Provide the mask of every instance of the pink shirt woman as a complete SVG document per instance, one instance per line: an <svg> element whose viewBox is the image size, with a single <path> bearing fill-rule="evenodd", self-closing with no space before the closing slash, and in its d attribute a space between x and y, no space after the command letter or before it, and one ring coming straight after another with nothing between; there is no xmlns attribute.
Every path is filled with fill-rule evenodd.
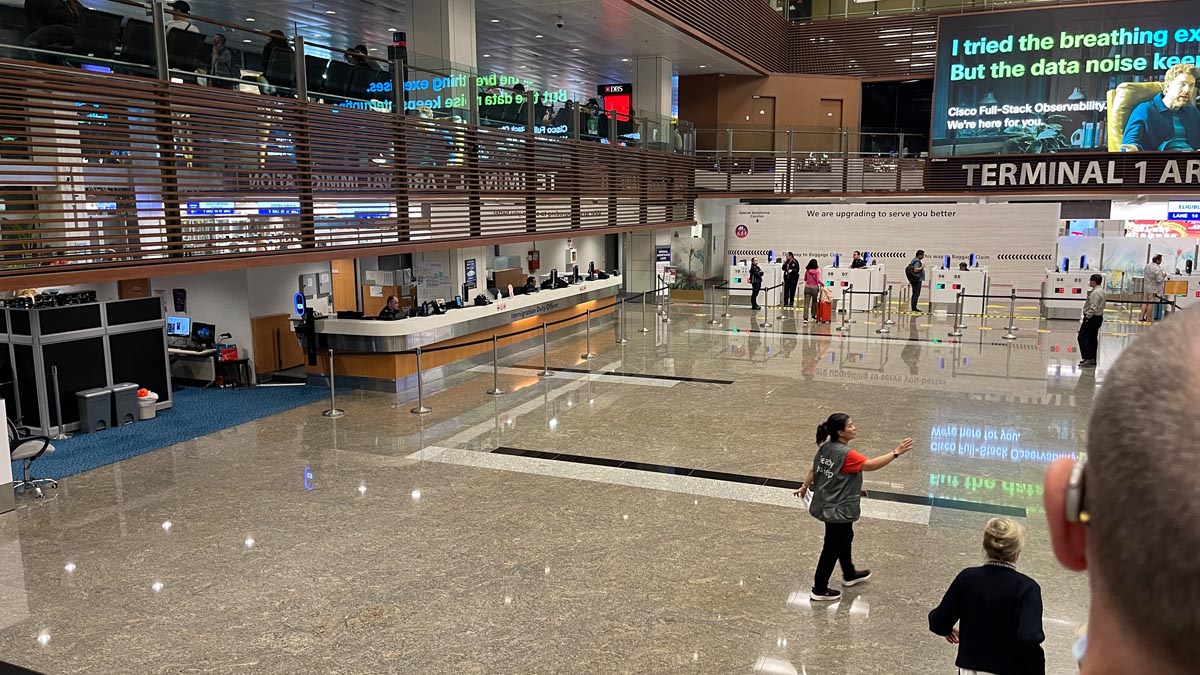
<svg viewBox="0 0 1200 675"><path fill-rule="evenodd" d="M822 285L821 278L821 273L820 269L807 269L805 275L805 287L818 287Z"/></svg>

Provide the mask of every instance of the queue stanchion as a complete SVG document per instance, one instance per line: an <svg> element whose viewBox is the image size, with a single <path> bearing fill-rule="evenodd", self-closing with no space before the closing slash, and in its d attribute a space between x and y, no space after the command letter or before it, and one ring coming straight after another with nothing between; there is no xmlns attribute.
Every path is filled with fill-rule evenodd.
<svg viewBox="0 0 1200 675"><path fill-rule="evenodd" d="M849 311L846 302L847 293L853 293L853 284L850 285L842 290L842 299L841 303L842 307L842 324L835 330L838 332L849 332L849 320L848 322Z"/></svg>
<svg viewBox="0 0 1200 675"><path fill-rule="evenodd" d="M585 345L586 345L585 352L580 358L584 360L592 360L596 358L597 354L593 353L591 346L591 318L592 310L588 309L586 312L585 337L586 340Z"/></svg>
<svg viewBox="0 0 1200 675"><path fill-rule="evenodd" d="M1018 336L1014 333L1017 329L1015 322L1016 289L1015 288L1011 291L1009 325L1006 329L1008 332L1002 336L1002 339L1009 340L1016 340Z"/></svg>
<svg viewBox="0 0 1200 675"><path fill-rule="evenodd" d="M760 328L770 328L774 326L770 321L769 311L770 312L770 289L767 289L763 295L763 322L759 324Z"/></svg>
<svg viewBox="0 0 1200 675"><path fill-rule="evenodd" d="M958 309L956 329L961 330L965 329L968 327L965 321L965 300L966 298L965 289L960 291L958 303Z"/></svg>
<svg viewBox="0 0 1200 675"><path fill-rule="evenodd" d="M964 299L963 295L964 291L960 291L956 300L954 322L954 328L948 335L951 337L961 337L963 334L961 330L962 314Z"/></svg>
<svg viewBox="0 0 1200 675"><path fill-rule="evenodd" d="M662 314L662 322L669 324L673 321L672 320L670 315L671 311L671 307L670 290L664 287L666 291L665 299L663 307L664 307Z"/></svg>
<svg viewBox="0 0 1200 675"><path fill-rule="evenodd" d="M651 332L647 325L647 300L646 293L642 293L642 326L638 331L643 334Z"/></svg>
<svg viewBox="0 0 1200 675"><path fill-rule="evenodd" d="M625 334L625 306L626 300L622 298L619 305L618 324L618 335L616 340L616 344L621 345L629 344L629 342Z"/></svg>
<svg viewBox="0 0 1200 675"><path fill-rule="evenodd" d="M538 373L538 376L544 378L553 376L553 374L548 367L548 326L546 322L542 322L542 328L543 366L542 371Z"/></svg>
<svg viewBox="0 0 1200 675"><path fill-rule="evenodd" d="M488 390L486 394L493 396L503 396L506 392L499 387L498 374L498 335L493 335L493 385L492 389Z"/></svg>
<svg viewBox="0 0 1200 675"><path fill-rule="evenodd" d="M712 296L710 299L710 318L709 325L718 327L721 326L721 322L717 321L715 312L716 302L716 293L719 289L715 285L712 289Z"/></svg>
<svg viewBox="0 0 1200 675"><path fill-rule="evenodd" d="M329 418L339 418L345 415L344 411L336 407L336 397L335 374L334 360L335 358L333 349L328 349L329 366L330 400L330 408L322 413L322 416Z"/></svg>
<svg viewBox="0 0 1200 675"><path fill-rule="evenodd" d="M891 330L889 326L895 323L890 319L891 307L891 289L887 288L882 294L884 302L882 312L883 321L879 329L875 330L877 334L890 334Z"/></svg>
<svg viewBox="0 0 1200 675"><path fill-rule="evenodd" d="M418 397L418 403L417 407L413 408L410 412L417 415L426 415L432 412L431 408L425 406L423 400L423 379L422 348L417 346L416 351L416 366Z"/></svg>
<svg viewBox="0 0 1200 675"><path fill-rule="evenodd" d="M782 289L776 291L776 301L779 306L779 312L776 319L781 321L787 319L788 315L785 313L786 305L782 302L779 301L779 296L782 291Z"/></svg>
<svg viewBox="0 0 1200 675"><path fill-rule="evenodd" d="M731 312L730 301L730 289L727 285L724 289L725 301L725 305L724 312L721 316L724 318L732 318L733 316Z"/></svg>

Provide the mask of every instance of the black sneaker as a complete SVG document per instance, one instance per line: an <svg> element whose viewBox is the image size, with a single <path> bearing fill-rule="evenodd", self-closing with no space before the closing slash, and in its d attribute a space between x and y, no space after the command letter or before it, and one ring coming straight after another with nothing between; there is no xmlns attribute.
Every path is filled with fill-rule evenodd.
<svg viewBox="0 0 1200 675"><path fill-rule="evenodd" d="M1085 368L1094 368L1098 365L1096 360L1087 360L1080 365Z"/></svg>
<svg viewBox="0 0 1200 675"><path fill-rule="evenodd" d="M840 600L842 593L836 590L830 589L820 592L814 589L810 593L810 600L818 602L831 602Z"/></svg>
<svg viewBox="0 0 1200 675"><path fill-rule="evenodd" d="M843 587L851 587L867 581L871 578L871 572L868 570L859 570L854 576L843 580Z"/></svg>

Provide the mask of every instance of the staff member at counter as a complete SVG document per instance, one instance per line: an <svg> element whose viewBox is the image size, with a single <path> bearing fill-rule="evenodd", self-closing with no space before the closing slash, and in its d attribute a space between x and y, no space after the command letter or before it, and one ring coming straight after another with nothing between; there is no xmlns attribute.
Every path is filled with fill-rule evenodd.
<svg viewBox="0 0 1200 675"><path fill-rule="evenodd" d="M379 315L379 319L392 321L403 318L403 314L400 307L400 302L397 296L391 295L387 299L387 304L381 311Z"/></svg>

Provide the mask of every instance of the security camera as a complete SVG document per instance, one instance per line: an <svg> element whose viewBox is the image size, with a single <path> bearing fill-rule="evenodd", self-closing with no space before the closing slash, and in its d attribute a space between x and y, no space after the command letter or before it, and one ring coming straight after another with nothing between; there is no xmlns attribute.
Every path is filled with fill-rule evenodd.
<svg viewBox="0 0 1200 675"><path fill-rule="evenodd" d="M556 27L560 29L564 28L565 23L563 18L562 16L558 16L557 18L556 16L556 24L555 22Z"/></svg>

